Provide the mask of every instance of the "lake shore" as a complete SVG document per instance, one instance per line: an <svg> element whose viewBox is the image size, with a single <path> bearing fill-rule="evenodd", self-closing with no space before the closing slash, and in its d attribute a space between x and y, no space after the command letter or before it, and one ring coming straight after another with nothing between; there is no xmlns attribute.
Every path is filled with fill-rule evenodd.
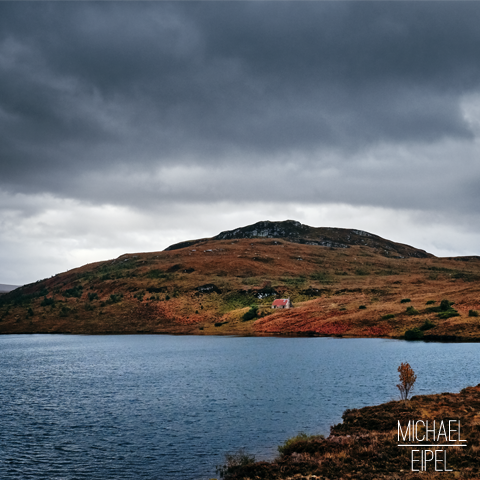
<svg viewBox="0 0 480 480"><path fill-rule="evenodd" d="M480 464L477 457L480 447L480 384L475 387L467 387L457 394L449 393L413 396L409 401L393 401L380 405L344 411L342 423L332 426L329 438L301 435L288 441L280 448L281 454L273 462L258 462L245 465L238 465L240 457L233 461L222 477L226 480L245 480L254 478L263 480L348 479L372 480L377 479L431 479L435 478L458 479L480 479ZM407 431L408 422L420 421L417 438L426 433L423 427L428 419L431 425L435 419L437 427L436 447L429 446L432 441L409 441L408 436L401 438ZM434 452L438 451L436 467L432 461L425 462L422 470L420 459L425 455L428 460L432 454L420 452ZM450 425L451 431L446 430L447 438L443 434L439 425L443 419L443 426ZM415 447L398 446L411 443L423 445ZM456 444L457 448L447 448L445 444ZM402 429L399 437L399 421Z"/></svg>

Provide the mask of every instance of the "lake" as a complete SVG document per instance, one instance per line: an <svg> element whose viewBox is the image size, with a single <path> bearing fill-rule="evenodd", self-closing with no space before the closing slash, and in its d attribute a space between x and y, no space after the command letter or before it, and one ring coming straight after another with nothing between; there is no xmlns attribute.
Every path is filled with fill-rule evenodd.
<svg viewBox="0 0 480 480"><path fill-rule="evenodd" d="M413 394L457 392L466 386L480 384L480 343L444 344L375 339L165 336L145 335L120 336L0 335L0 479L92 480L153 479L204 480L215 476L215 466L222 463L225 453L244 448L261 460L275 457L277 445L301 431L328 435L330 425L338 423L345 409L377 404L399 398L397 368L401 362L409 362L418 377Z"/></svg>

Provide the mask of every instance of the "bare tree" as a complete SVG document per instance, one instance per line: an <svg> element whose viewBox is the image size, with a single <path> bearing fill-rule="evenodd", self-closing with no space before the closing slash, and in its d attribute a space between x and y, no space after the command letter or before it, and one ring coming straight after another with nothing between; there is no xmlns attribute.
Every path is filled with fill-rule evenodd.
<svg viewBox="0 0 480 480"><path fill-rule="evenodd" d="M400 392L402 400L407 400L410 392L413 388L415 382L417 378L413 370L408 363L402 363L398 368L400 383L396 385Z"/></svg>

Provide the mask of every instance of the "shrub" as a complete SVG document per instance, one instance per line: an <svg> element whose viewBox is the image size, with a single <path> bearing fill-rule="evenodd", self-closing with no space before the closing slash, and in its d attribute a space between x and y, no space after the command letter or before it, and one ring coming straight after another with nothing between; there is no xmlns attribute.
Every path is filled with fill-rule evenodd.
<svg viewBox="0 0 480 480"><path fill-rule="evenodd" d="M395 315L393 314L387 314L381 317L383 319L381 320L386 320L390 319L395 318Z"/></svg>
<svg viewBox="0 0 480 480"><path fill-rule="evenodd" d="M408 308L407 306L406 313L409 315L416 315L420 313L412 306L409 306Z"/></svg>
<svg viewBox="0 0 480 480"><path fill-rule="evenodd" d="M55 302L54 299L55 298L50 298L44 297L44 298L41 303L41 306L49 306L49 305L53 306Z"/></svg>
<svg viewBox="0 0 480 480"><path fill-rule="evenodd" d="M116 294L111 294L109 299L106 302L106 304L114 304L120 302L123 298L123 294L121 293L114 293Z"/></svg>
<svg viewBox="0 0 480 480"><path fill-rule="evenodd" d="M469 310L468 316L471 317L477 317L479 316L479 312L475 310Z"/></svg>
<svg viewBox="0 0 480 480"><path fill-rule="evenodd" d="M365 309L368 308L364 305L361 305L360 304L359 309Z"/></svg>
<svg viewBox="0 0 480 480"><path fill-rule="evenodd" d="M400 303L407 303L411 302L411 299L409 298L405 298L401 300Z"/></svg>
<svg viewBox="0 0 480 480"><path fill-rule="evenodd" d="M31 307L29 307L27 311L27 315L30 316L34 316L34 313Z"/></svg>
<svg viewBox="0 0 480 480"><path fill-rule="evenodd" d="M426 302L426 305L431 305L436 303L436 301L434 300L430 300Z"/></svg>
<svg viewBox="0 0 480 480"><path fill-rule="evenodd" d="M170 300L170 296L167 294L165 298L166 301Z"/></svg>
<svg viewBox="0 0 480 480"><path fill-rule="evenodd" d="M243 450L245 449L240 449L237 453L225 455L225 464L216 467L216 471L219 476L224 479L230 474L234 474L236 470L242 467L256 463L255 462L255 455L249 455Z"/></svg>
<svg viewBox="0 0 480 480"><path fill-rule="evenodd" d="M80 298L82 294L83 290L83 287L80 285L78 285L70 289L65 290L63 293L64 296L68 298L69 297L73 297Z"/></svg>
<svg viewBox="0 0 480 480"><path fill-rule="evenodd" d="M427 318L421 326L420 325L420 330L423 331L431 329L436 327L437 326L428 319Z"/></svg>
<svg viewBox="0 0 480 480"><path fill-rule="evenodd" d="M257 315L258 310L256 306L252 306L249 311L247 311L244 315L243 314L242 321L248 321L254 319Z"/></svg>
<svg viewBox="0 0 480 480"><path fill-rule="evenodd" d="M439 312L438 317L442 319L447 319L453 317L460 316L460 314L451 306L455 303L445 299L441 301L440 306L436 308L437 309L434 308L430 309Z"/></svg>
<svg viewBox="0 0 480 480"><path fill-rule="evenodd" d="M94 306L90 303L85 303L85 306L84 307L86 311L92 311L94 310Z"/></svg>
<svg viewBox="0 0 480 480"><path fill-rule="evenodd" d="M304 432L301 432L295 436L288 439L284 443L284 444L277 447L279 454L284 455L289 450L291 446L300 441L304 442L304 441L320 439L324 439L324 435L309 435Z"/></svg>
<svg viewBox="0 0 480 480"><path fill-rule="evenodd" d="M69 308L65 305L64 304L61 308L59 315L61 317L66 317L68 316L70 312L70 308Z"/></svg>
<svg viewBox="0 0 480 480"><path fill-rule="evenodd" d="M445 311L449 310L451 306L454 303L447 300L445 299L441 301L440 305L440 309L441 311Z"/></svg>
<svg viewBox="0 0 480 480"><path fill-rule="evenodd" d="M405 339L410 341L415 340L419 340L423 339L423 333L419 328L415 327L415 328L405 331Z"/></svg>
<svg viewBox="0 0 480 480"><path fill-rule="evenodd" d="M98 294L94 292L92 293L88 293L88 299L90 302L97 299L98 301Z"/></svg>
<svg viewBox="0 0 480 480"><path fill-rule="evenodd" d="M413 388L415 382L417 378L413 370L408 363L401 363L397 370L399 373L399 377L400 383L396 385L400 392L402 400L407 400L410 392Z"/></svg>

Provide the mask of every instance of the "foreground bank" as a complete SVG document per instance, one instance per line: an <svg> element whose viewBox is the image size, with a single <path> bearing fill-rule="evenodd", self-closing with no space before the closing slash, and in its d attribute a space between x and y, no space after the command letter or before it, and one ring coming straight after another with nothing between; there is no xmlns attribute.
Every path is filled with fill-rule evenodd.
<svg viewBox="0 0 480 480"><path fill-rule="evenodd" d="M393 401L377 406L345 411L342 423L333 426L329 437L299 435L279 447L280 456L272 462L254 462L246 453L228 457L229 462L218 470L224 480L237 480L260 479L268 480L335 479L424 479L437 478L480 479L480 386L464 388L458 395L449 393L415 396L409 402Z"/></svg>

